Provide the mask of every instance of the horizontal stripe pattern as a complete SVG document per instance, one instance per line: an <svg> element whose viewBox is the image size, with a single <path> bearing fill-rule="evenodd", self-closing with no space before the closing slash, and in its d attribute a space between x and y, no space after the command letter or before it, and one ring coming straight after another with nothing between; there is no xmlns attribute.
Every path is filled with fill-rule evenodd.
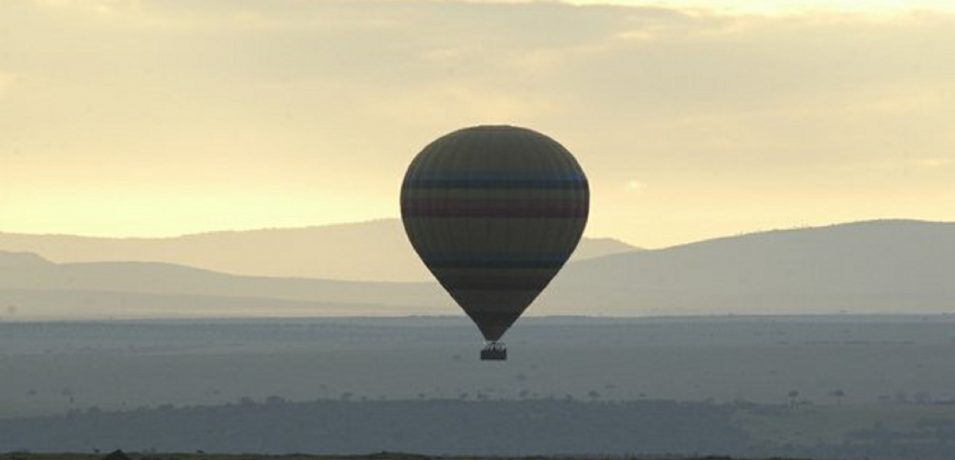
<svg viewBox="0 0 955 460"><path fill-rule="evenodd" d="M408 168L401 190L401 212L409 239L427 266L460 306L474 319L487 340L497 340L547 285L564 264L581 237L589 211L589 184L583 171L569 152L552 139L527 129L504 126L466 128L447 135L426 146Z"/></svg>
<svg viewBox="0 0 955 460"><path fill-rule="evenodd" d="M526 256L519 258L506 255L495 255L491 254L446 256L425 253L420 255L428 267L435 269L558 269L563 266L568 256L563 254L559 255L543 254L536 256Z"/></svg>
<svg viewBox="0 0 955 460"><path fill-rule="evenodd" d="M403 184L403 188L408 189L530 189L551 189L574 190L587 189L589 184L584 178L570 178L566 179L556 178L517 179L502 177L489 177L487 178L422 178L410 180Z"/></svg>
<svg viewBox="0 0 955 460"><path fill-rule="evenodd" d="M409 203L402 207L402 215L409 218L538 218L563 219L586 218L589 210L570 204L548 202L538 203L528 201L512 200L495 202L472 200L453 203Z"/></svg>
<svg viewBox="0 0 955 460"><path fill-rule="evenodd" d="M439 194L435 190L423 189L402 191L403 202L428 201L437 200L446 201L455 200L507 200L515 198L515 191L506 189L441 189ZM557 189L536 189L519 192L523 199L570 201L576 200L573 191Z"/></svg>
<svg viewBox="0 0 955 460"><path fill-rule="evenodd" d="M538 292L544 289L552 278L554 273L546 275L532 274L520 275L516 274L504 275L453 276L449 275L441 277L441 283L446 289L466 291L486 290L495 291L529 291Z"/></svg>

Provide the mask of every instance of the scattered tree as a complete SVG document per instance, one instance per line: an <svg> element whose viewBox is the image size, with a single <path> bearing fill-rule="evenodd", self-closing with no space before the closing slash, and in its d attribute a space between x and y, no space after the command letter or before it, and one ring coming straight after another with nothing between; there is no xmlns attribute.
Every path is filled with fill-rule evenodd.
<svg viewBox="0 0 955 460"><path fill-rule="evenodd" d="M790 404L790 409L791 409L795 408L799 395L799 391L795 390L790 390L788 393L788 397L790 401L789 406Z"/></svg>
<svg viewBox="0 0 955 460"><path fill-rule="evenodd" d="M281 405L286 403L287 401L286 399L280 396L276 395L271 395L266 398L265 402L269 405Z"/></svg>
<svg viewBox="0 0 955 460"><path fill-rule="evenodd" d="M845 391L841 389L837 389L830 392L829 395L830 396L835 398L837 402L837 405L841 405L842 401L842 400L846 395Z"/></svg>

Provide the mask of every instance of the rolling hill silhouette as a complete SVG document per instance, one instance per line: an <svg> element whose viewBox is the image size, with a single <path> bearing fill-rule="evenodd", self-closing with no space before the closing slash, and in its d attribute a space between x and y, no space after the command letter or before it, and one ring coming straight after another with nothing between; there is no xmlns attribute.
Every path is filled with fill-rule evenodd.
<svg viewBox="0 0 955 460"><path fill-rule="evenodd" d="M400 221L395 218L367 222L298 228L288 228L202 233L169 238L106 238L63 235L40 235L0 233L0 250L30 252L59 263L111 261L145 261L178 264L245 276L270 276L372 281L431 281L431 276L411 249ZM632 251L638 248L610 238L584 238L573 256L577 260Z"/></svg>
<svg viewBox="0 0 955 460"><path fill-rule="evenodd" d="M568 265L530 310L530 314L565 315L622 315L858 313L926 313L955 311L955 284L950 281L955 269L955 224L908 221L873 221L816 228L767 232L711 240L659 250L639 251L575 261ZM237 276L172 264L141 262L112 262L55 264L32 254L0 253L0 306L12 305L18 314L63 317L220 315L425 314L460 314L442 290L434 282L404 283L335 281L315 279Z"/></svg>
<svg viewBox="0 0 955 460"><path fill-rule="evenodd" d="M561 305L560 312L570 306L562 298L580 298L573 293L587 291L590 303L602 306L600 311L616 314L632 311L652 311L659 314L716 313L833 313L842 311L876 313L944 312L955 311L955 285L950 277L955 271L955 223L938 223L904 220L880 220L802 229L772 231L710 240L658 250L610 256L569 265L556 290L543 294L542 303Z"/></svg>
<svg viewBox="0 0 955 460"><path fill-rule="evenodd" d="M0 252L0 305L14 306L17 313L23 316L65 318L170 316L299 315L437 314L454 312L438 286L428 283L376 283L294 278L244 277L179 265L151 262L107 262L56 264L29 253Z"/></svg>

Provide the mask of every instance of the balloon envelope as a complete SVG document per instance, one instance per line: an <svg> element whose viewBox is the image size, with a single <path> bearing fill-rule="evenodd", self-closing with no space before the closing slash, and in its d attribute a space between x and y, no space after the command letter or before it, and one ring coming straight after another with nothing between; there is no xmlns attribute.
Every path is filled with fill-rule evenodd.
<svg viewBox="0 0 955 460"><path fill-rule="evenodd" d="M589 189L585 174L571 153L553 139L531 130L512 126L478 126L455 131L432 142L416 156L407 170L401 190L401 210L405 230L416 252L441 284L472 319L488 341L497 341L555 276L574 250L584 230L589 210Z"/></svg>

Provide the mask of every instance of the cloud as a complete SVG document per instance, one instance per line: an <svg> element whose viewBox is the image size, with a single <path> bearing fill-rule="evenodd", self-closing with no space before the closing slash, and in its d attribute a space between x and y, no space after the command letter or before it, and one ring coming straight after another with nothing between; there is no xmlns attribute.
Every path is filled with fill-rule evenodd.
<svg viewBox="0 0 955 460"><path fill-rule="evenodd" d="M78 11L100 14L110 14L125 9L133 7L139 7L143 2L140 0L33 0L33 3L43 8L56 9L72 9Z"/></svg>
<svg viewBox="0 0 955 460"><path fill-rule="evenodd" d="M636 180L630 180L626 182L625 189L629 192L638 193L643 193L646 189L646 184L640 181Z"/></svg>
<svg viewBox="0 0 955 460"><path fill-rule="evenodd" d="M926 168L936 168L945 167L952 164L953 160L949 158L924 158L915 161L915 163L919 166Z"/></svg>

